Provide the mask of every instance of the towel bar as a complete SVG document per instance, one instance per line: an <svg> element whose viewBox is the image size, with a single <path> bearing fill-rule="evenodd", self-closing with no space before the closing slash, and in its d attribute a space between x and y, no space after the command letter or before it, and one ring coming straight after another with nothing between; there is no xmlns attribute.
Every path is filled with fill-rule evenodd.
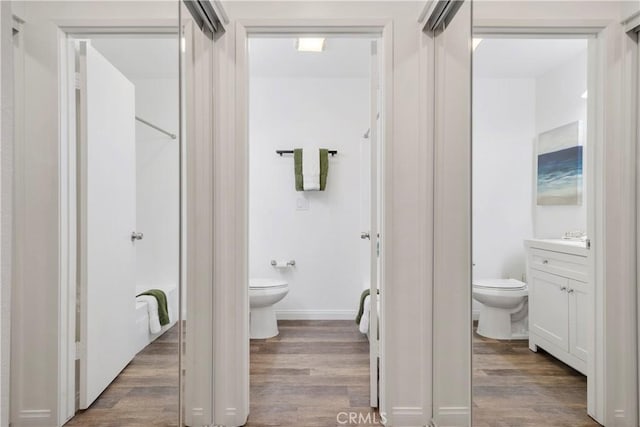
<svg viewBox="0 0 640 427"><path fill-rule="evenodd" d="M294 152L294 150L276 150L276 153L282 157L285 154L293 154ZM336 150L328 150L328 153L332 156L334 156L338 154L338 151Z"/></svg>

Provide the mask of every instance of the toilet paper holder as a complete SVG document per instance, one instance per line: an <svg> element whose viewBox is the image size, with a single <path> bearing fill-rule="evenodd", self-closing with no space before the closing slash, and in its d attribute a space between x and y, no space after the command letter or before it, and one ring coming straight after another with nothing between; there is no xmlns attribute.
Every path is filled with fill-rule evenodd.
<svg viewBox="0 0 640 427"><path fill-rule="evenodd" d="M271 260L270 264L274 267L278 268L282 268L293 267L296 265L296 261L294 260L287 261L286 263L282 263L282 262L279 263L275 260Z"/></svg>

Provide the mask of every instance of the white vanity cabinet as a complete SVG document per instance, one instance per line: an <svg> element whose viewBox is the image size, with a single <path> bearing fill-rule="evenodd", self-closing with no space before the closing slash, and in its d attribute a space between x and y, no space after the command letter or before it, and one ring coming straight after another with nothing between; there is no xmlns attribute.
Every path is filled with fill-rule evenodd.
<svg viewBox="0 0 640 427"><path fill-rule="evenodd" d="M527 271L529 295L529 348L535 352L540 347L552 355L586 375L588 353L587 348L588 315L588 301L591 290L589 280L589 251L583 242L547 240L526 240L525 244L527 255Z"/></svg>

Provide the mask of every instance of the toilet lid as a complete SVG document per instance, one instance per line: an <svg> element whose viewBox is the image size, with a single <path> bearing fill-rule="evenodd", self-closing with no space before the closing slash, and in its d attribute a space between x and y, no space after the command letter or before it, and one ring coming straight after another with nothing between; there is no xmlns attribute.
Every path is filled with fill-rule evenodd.
<svg viewBox="0 0 640 427"><path fill-rule="evenodd" d="M261 278L257 279L250 279L249 284L250 289L254 289L275 288L284 287L288 286L287 282L281 280L275 279L266 279Z"/></svg>
<svg viewBox="0 0 640 427"><path fill-rule="evenodd" d="M473 286L475 287L495 289L510 290L521 290L526 288L526 284L520 281L513 279L484 279L482 280L473 280Z"/></svg>

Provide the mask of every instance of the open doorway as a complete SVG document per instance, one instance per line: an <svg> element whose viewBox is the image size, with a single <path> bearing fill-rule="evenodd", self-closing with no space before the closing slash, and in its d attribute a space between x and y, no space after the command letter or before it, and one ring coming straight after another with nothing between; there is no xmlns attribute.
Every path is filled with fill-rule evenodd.
<svg viewBox="0 0 640 427"><path fill-rule="evenodd" d="M180 180L178 40L177 34L106 35L94 36L86 34L68 40L70 82L69 111L70 130L70 168L77 170L70 191L72 204L76 202L71 222L78 244L71 262L77 264L77 286L75 293L75 331L65 338L78 344L73 370L75 380L67 386L75 392L75 403L69 414L76 414L66 425L99 424L106 421L126 424L130 418L150 424L175 424L179 414L179 335L178 331L180 267Z"/></svg>
<svg viewBox="0 0 640 427"><path fill-rule="evenodd" d="M362 424L378 425L383 421L377 412L379 372L379 301L381 297L379 249L381 214L381 156L383 117L381 106L379 38L373 35L296 36L270 34L248 36L248 47L249 256L250 354L250 403L249 426L261 426L275 423L294 426L324 423L330 425L356 419Z"/></svg>
<svg viewBox="0 0 640 427"><path fill-rule="evenodd" d="M516 422L520 425L535 425L544 410L545 425L599 425L588 416L596 416L594 356L597 321L595 259L597 248L590 244L595 228L595 175L593 106L591 42L587 37L483 36L473 40L473 100L473 376L474 426L490 425L497 419Z"/></svg>

